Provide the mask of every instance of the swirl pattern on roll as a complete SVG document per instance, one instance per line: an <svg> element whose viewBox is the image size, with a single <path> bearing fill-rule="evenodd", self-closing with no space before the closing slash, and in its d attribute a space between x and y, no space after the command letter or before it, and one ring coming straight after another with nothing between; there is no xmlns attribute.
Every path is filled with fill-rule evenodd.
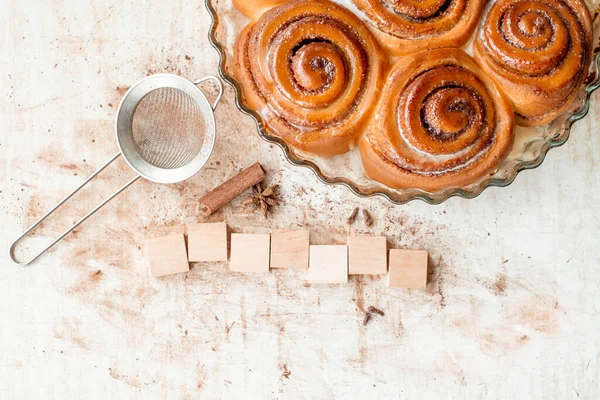
<svg viewBox="0 0 600 400"><path fill-rule="evenodd" d="M364 12L375 28L375 33L380 41L388 50L397 55L403 55L428 48L453 47L459 47L466 43L475 29L486 0L353 0L356 6Z"/></svg>
<svg viewBox="0 0 600 400"><path fill-rule="evenodd" d="M485 71L489 73L501 86L510 98L515 106L518 124L528 126L543 125L553 120L569 106L583 83L591 57L592 23L587 6L579 0L500 0L493 4L486 16L481 32L475 43L474 50L475 57Z"/></svg>
<svg viewBox="0 0 600 400"><path fill-rule="evenodd" d="M364 131L372 110L372 105L378 97L380 83L383 79L385 62L377 42L362 21L347 9L328 1L305 0L291 2L269 10L254 24L248 26L240 36L236 45L235 74L242 84L244 101L261 115L267 130L297 148L319 155L334 155L346 152L352 148Z"/></svg>
<svg viewBox="0 0 600 400"><path fill-rule="evenodd" d="M512 150L514 121L510 103L488 76L482 72L473 59L460 49L439 49L419 53L402 59L394 66L385 86L375 115L367 134L361 139L360 148L365 171L371 178L393 188L419 188L429 192L472 184L496 169Z"/></svg>

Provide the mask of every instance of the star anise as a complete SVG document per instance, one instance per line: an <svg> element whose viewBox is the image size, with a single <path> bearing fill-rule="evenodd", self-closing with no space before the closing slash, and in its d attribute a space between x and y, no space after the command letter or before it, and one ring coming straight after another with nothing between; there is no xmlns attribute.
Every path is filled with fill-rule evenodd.
<svg viewBox="0 0 600 400"><path fill-rule="evenodd" d="M252 212L260 209L264 217L267 218L269 209L272 206L276 206L280 204L276 196L279 185L270 186L263 190L260 184L253 187L251 197L247 199L243 202L243 206L252 206Z"/></svg>

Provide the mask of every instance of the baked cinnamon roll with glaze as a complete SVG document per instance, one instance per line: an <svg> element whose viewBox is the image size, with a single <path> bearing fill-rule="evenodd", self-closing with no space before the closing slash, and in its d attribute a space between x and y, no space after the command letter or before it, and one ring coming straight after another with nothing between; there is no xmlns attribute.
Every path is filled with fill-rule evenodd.
<svg viewBox="0 0 600 400"><path fill-rule="evenodd" d="M472 184L496 169L512 150L514 119L510 102L493 81L479 67L474 60L460 49L438 49L419 53L403 58L393 67L383 91L377 110L367 134L361 139L360 149L364 167L368 176L392 188L419 188L430 192Z"/></svg>
<svg viewBox="0 0 600 400"><path fill-rule="evenodd" d="M246 27L236 42L234 73L242 85L244 102L261 115L267 131L295 147L315 154L327 156L341 154L353 148L365 129L380 91L379 87L383 81L385 60L376 41L364 23L350 11L330 1L318 0L293 1L268 11L254 24Z"/></svg>
<svg viewBox="0 0 600 400"><path fill-rule="evenodd" d="M490 9L474 46L475 57L485 71L495 79L512 101L516 109L518 125L535 126L547 124L567 109L577 94L586 76L591 57L592 35L592 21L586 5L581 0L498 0Z"/></svg>
<svg viewBox="0 0 600 400"><path fill-rule="evenodd" d="M478 22L486 0L424 0L420 1L410 0L353 0L356 6L363 11L375 27L374 32L378 39L392 54L403 55L426 49L445 47L460 47L466 43L473 32Z"/></svg>
<svg viewBox="0 0 600 400"><path fill-rule="evenodd" d="M234 6L241 12L250 19L255 20L261 17L263 13L269 9L280 5L288 2L291 0L233 0Z"/></svg>

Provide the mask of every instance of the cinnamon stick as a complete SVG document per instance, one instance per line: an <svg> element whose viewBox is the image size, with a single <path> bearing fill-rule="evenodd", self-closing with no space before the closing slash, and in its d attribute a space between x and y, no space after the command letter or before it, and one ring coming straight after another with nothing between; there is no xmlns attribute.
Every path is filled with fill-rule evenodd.
<svg viewBox="0 0 600 400"><path fill-rule="evenodd" d="M257 162L237 175L205 195L200 200L200 210L207 216L213 213L223 206L227 204L242 193L253 186L261 182L265 179L265 173L260 164Z"/></svg>

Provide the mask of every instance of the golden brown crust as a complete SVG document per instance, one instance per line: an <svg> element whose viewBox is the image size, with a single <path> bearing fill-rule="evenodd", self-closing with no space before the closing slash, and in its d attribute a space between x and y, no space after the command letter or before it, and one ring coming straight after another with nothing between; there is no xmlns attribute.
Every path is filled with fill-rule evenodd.
<svg viewBox="0 0 600 400"><path fill-rule="evenodd" d="M357 7L365 13L373 25L375 35L388 51L396 55L404 55L426 49L446 47L459 47L465 44L475 29L484 6L486 0L425 0L421 1L401 0L353 0Z"/></svg>
<svg viewBox="0 0 600 400"><path fill-rule="evenodd" d="M591 58L592 34L592 21L586 5L580 0L499 0L489 9L482 30L474 45L475 58L486 72L494 78L513 102L517 115L517 124L525 126L540 126L550 122L567 109L577 94L585 78Z"/></svg>
<svg viewBox="0 0 600 400"><path fill-rule="evenodd" d="M471 184L495 170L511 151L514 139L513 131L514 123L512 108L507 98L470 57L460 49L438 49L418 53L401 59L392 69L382 93L376 113L367 133L360 142L360 150L365 170L371 178L393 188L418 188L428 191L436 191L452 187L459 187Z"/></svg>
<svg viewBox="0 0 600 400"><path fill-rule="evenodd" d="M291 0L232 0L235 7L246 16L251 19L256 20L262 16L264 12L271 8L281 5L290 1Z"/></svg>
<svg viewBox="0 0 600 400"><path fill-rule="evenodd" d="M327 156L341 154L353 148L364 131L383 82L385 61L378 44L363 22L350 11L330 1L318 0L293 1L268 11L255 23L245 28L236 42L234 73L242 85L244 100L248 106L260 113L269 132L280 137L293 146L315 154Z"/></svg>

